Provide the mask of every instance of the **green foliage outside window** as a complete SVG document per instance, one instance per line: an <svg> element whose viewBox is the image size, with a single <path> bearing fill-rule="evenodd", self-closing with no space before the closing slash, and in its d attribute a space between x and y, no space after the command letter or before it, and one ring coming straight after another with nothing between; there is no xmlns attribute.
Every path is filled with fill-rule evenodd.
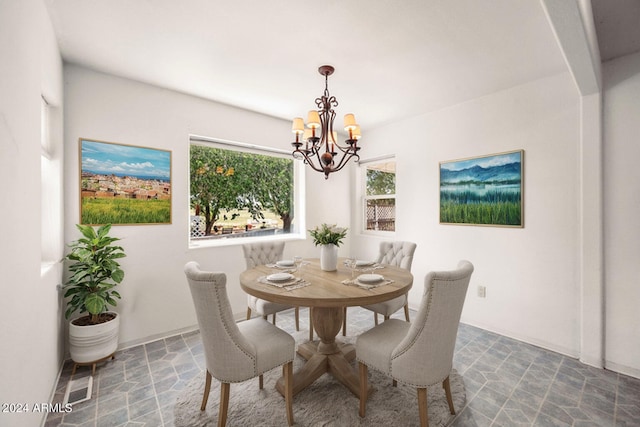
<svg viewBox="0 0 640 427"><path fill-rule="evenodd" d="M274 212L283 222L283 232L290 232L293 216L293 160L289 159L191 144L190 155L190 176L191 204L197 213L205 217L205 234L210 235L215 222L219 220L222 212L247 209L254 220L264 219L264 211Z"/></svg>
<svg viewBox="0 0 640 427"><path fill-rule="evenodd" d="M395 231L395 218L396 214L395 207L396 181L395 166L395 162L386 161L381 163L372 164L366 167L365 196L365 215L366 221L365 230L391 231Z"/></svg>
<svg viewBox="0 0 640 427"><path fill-rule="evenodd" d="M379 195L388 195L395 194L395 173L382 171L375 169L367 169L366 190L368 196Z"/></svg>

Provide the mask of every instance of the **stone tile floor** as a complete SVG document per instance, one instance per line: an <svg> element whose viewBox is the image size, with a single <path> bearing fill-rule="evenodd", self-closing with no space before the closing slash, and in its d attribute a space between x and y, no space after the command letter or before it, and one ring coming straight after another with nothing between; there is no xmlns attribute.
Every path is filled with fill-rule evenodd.
<svg viewBox="0 0 640 427"><path fill-rule="evenodd" d="M605 370L590 367L568 357L470 326L460 324L453 367L463 376L467 393L465 406L457 409L457 415L452 426L640 426L640 380ZM75 405L72 412L49 414L45 427L61 426L102 427L130 426L173 427L173 405L182 388L196 375L203 375L204 357L198 331L160 340L118 352L114 361L106 362L98 367L94 381L92 399ZM373 326L372 313L360 308L350 308L348 312L348 324L367 329ZM67 362L64 367L53 403L61 403L73 364ZM293 310L277 315L277 325L290 333L294 331ZM308 330L308 310L300 309L301 330ZM90 374L90 368L84 367L78 370L76 377ZM401 311L393 317L403 318Z"/></svg>

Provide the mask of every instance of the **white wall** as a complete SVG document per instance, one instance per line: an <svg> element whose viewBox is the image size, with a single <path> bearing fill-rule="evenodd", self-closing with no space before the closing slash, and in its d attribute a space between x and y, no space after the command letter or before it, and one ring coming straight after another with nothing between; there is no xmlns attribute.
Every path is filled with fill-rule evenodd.
<svg viewBox="0 0 640 427"><path fill-rule="evenodd" d="M33 412L33 404L50 401L62 362L61 321L60 298L55 286L61 282L61 269L55 265L41 272L40 145L40 115L41 95L45 95L54 108L52 140L56 157L62 158L61 114L62 98L62 64L46 9L40 0L0 1L0 179L2 186L3 207L0 211L0 265L1 271L0 326L0 403L25 403L29 405L29 413L0 413L0 426L37 426L46 414Z"/></svg>
<svg viewBox="0 0 640 427"><path fill-rule="evenodd" d="M415 279L410 295L410 306L417 307L427 271L454 268L459 259L468 259L476 266L463 312L462 321L576 357L579 353L578 200L579 98L569 73L517 87L429 114L417 116L375 130L363 150L369 156L395 153L397 162L397 231L394 239L414 241L418 244L412 269ZM439 225L439 161L443 161L509 151L524 148L524 229L446 225ZM379 238L360 236L352 240L353 250L374 256ZM487 298L476 297L477 285L487 286Z"/></svg>
<svg viewBox="0 0 640 427"><path fill-rule="evenodd" d="M611 369L629 374L640 378L640 276L636 263L640 256L640 227L637 222L640 209L640 168L636 165L640 154L640 53L635 53L603 64L604 106L604 147L605 253L605 365Z"/></svg>
<svg viewBox="0 0 640 427"><path fill-rule="evenodd" d="M113 226L112 234L123 239L121 243L128 255L121 262L126 274L125 280L119 288L123 298L116 308L122 315L120 341L122 346L169 334L196 325L195 314L183 271L184 264L191 260L199 261L203 268L226 271L228 278L229 293L234 312L239 318L246 314L246 295L239 287L238 276L245 268L241 246L188 249L189 215L189 134L193 134L290 150L291 131L289 122L93 71L75 66L65 66L65 167L66 241L76 240L78 236L74 224L79 221L79 180L78 138L84 138L170 150L172 154L172 225ZM349 174L345 171L326 180L322 174L308 171L306 180L307 209L307 227L311 228L321 222L338 222L349 219ZM317 256L318 252L309 240L287 242L285 255Z"/></svg>

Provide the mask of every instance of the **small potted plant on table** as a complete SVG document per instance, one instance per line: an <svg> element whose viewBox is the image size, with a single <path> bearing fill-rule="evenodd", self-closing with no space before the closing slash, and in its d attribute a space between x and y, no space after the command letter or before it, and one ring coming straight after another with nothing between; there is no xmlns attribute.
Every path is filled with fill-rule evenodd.
<svg viewBox="0 0 640 427"><path fill-rule="evenodd" d="M313 239L315 246L321 246L321 252L320 260L321 264L321 269L325 271L335 271L337 268L338 252L338 248L347 234L347 228L338 227L334 225L323 224L309 231Z"/></svg>
<svg viewBox="0 0 640 427"><path fill-rule="evenodd" d="M70 244L71 251L65 258L73 262L69 268L70 276L64 287L66 291L64 297L68 298L65 316L68 319L72 313L86 314L69 321L69 331L70 355L75 364L73 370L74 374L78 365L93 365L94 374L96 364L113 357L117 348L120 318L117 313L108 310L109 306L117 306L116 299L122 298L114 288L124 279L124 273L117 260L126 256L122 247L114 244L119 238L108 236L112 224L103 225L96 230L90 226L78 224L76 226L84 236Z"/></svg>

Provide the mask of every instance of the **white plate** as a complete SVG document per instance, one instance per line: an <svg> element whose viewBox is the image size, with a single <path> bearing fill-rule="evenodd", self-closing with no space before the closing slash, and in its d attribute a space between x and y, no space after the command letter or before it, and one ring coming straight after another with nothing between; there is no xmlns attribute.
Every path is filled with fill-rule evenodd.
<svg viewBox="0 0 640 427"><path fill-rule="evenodd" d="M359 275L357 280L362 283L376 283L381 281L384 280L384 277L378 274L361 274L363 275Z"/></svg>
<svg viewBox="0 0 640 427"><path fill-rule="evenodd" d="M371 266L375 263L372 261L357 260L356 263L356 267L360 267Z"/></svg>
<svg viewBox="0 0 640 427"><path fill-rule="evenodd" d="M276 265L280 267L292 267L294 266L294 262L291 260L281 260L276 262Z"/></svg>
<svg viewBox="0 0 640 427"><path fill-rule="evenodd" d="M275 273L268 276L267 275L267 280L274 282L281 282L290 280L294 278L294 276L288 273Z"/></svg>

